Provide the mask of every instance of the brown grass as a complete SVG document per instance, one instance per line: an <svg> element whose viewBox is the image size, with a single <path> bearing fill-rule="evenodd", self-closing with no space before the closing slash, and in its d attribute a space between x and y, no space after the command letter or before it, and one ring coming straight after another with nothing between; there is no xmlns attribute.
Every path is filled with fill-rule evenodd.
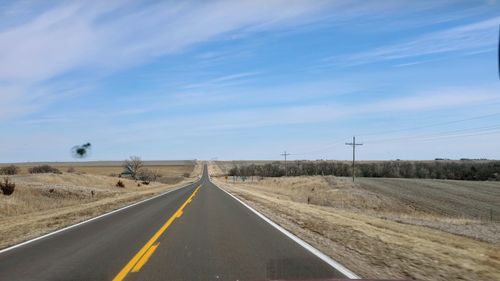
<svg viewBox="0 0 500 281"><path fill-rule="evenodd" d="M117 177L104 176L114 167L106 167L101 170L95 170L97 166L91 166L87 171L98 171L98 174L82 174L74 173L52 174L37 174L31 175L23 174L9 177L16 183L16 191L10 196L0 196L0 248L8 246L92 217L159 193L176 188L194 180L194 176L171 184L164 184L152 181L149 185L139 185L134 181L129 179L119 179L125 184L125 188L116 188ZM184 167L171 166L167 167L161 167L167 177L177 175L186 171L191 172L194 166Z"/></svg>
<svg viewBox="0 0 500 281"><path fill-rule="evenodd" d="M72 173L82 173L98 175L105 175L107 176L113 174L119 175L124 169L119 165L115 165L111 166L107 165L102 166L96 165L97 166L77 165L66 164L64 165L54 165L52 166L64 172L68 171L69 168L73 168ZM164 175L168 175L170 177L181 177L185 173L190 173L193 171L194 165L146 165L147 168L157 171ZM28 174L29 169L36 165L20 165L20 174Z"/></svg>
<svg viewBox="0 0 500 281"><path fill-rule="evenodd" d="M399 179L394 178L390 179L382 178L357 178L358 186L367 191L378 195L398 201L410 206L418 211L441 216L446 216L454 218L460 218L486 220L490 219L490 210L500 218L500 182L494 181L469 181L447 180Z"/></svg>
<svg viewBox="0 0 500 281"><path fill-rule="evenodd" d="M424 280L500 280L500 248L498 244L498 223L488 223L469 218L453 217L446 213L441 215L425 208L419 210L401 198L367 190L363 184L354 185L347 179L312 177L300 177L296 178L266 179L257 182L233 183L231 179L215 178L217 183L249 203L272 219L362 276L368 278L412 278ZM490 242L485 242L470 238L471 233L452 234L470 225L474 228L479 238ZM493 226L486 233L478 233L477 228L481 225ZM221 172L218 167L211 167L209 172L216 173ZM420 195L432 197L432 193L427 192ZM413 184L412 188L418 188L418 182ZM435 227L441 224L448 227ZM431 221L436 225L429 225Z"/></svg>

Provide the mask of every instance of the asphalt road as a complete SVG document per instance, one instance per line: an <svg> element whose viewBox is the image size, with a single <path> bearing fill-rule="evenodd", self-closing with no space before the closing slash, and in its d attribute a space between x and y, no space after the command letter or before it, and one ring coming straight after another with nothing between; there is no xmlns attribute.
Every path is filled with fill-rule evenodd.
<svg viewBox="0 0 500 281"><path fill-rule="evenodd" d="M0 254L0 280L194 280L251 280L345 278L342 274L269 224L210 182L205 167L203 175L200 181L151 200L22 246Z"/></svg>

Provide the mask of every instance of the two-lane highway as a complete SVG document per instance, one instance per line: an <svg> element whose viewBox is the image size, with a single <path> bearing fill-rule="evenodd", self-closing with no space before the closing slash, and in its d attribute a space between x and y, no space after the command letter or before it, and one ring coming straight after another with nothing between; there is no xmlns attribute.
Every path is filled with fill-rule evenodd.
<svg viewBox="0 0 500 281"><path fill-rule="evenodd" d="M343 274L272 226L232 197L211 183L205 166L201 180L198 182L148 201L5 252L0 254L0 280L248 280L346 278Z"/></svg>

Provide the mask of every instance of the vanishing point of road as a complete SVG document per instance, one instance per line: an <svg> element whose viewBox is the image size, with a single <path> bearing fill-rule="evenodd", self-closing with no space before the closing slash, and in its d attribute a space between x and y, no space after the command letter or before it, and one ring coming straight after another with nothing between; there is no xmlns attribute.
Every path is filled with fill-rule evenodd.
<svg viewBox="0 0 500 281"><path fill-rule="evenodd" d="M188 281L231 280L255 280L345 278L343 274L278 230L235 199L210 182L206 165L199 181L144 202L0 253L0 280L117 280L184 280Z"/></svg>

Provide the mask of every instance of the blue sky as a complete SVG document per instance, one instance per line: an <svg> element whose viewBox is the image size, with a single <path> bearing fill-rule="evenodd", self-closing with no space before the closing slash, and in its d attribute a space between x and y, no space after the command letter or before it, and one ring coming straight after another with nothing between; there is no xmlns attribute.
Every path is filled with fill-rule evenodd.
<svg viewBox="0 0 500 281"><path fill-rule="evenodd" d="M351 151L344 143L354 135L365 145L358 149L358 159L432 159L436 157L500 158L500 86L497 51L500 16L500 1L241 1L46 1L0 1L0 130L2 134L0 162L45 161L71 161L71 146L88 142L94 144L90 160L122 160L133 154L148 159L279 159L284 149L290 152L292 159L350 159Z"/></svg>

